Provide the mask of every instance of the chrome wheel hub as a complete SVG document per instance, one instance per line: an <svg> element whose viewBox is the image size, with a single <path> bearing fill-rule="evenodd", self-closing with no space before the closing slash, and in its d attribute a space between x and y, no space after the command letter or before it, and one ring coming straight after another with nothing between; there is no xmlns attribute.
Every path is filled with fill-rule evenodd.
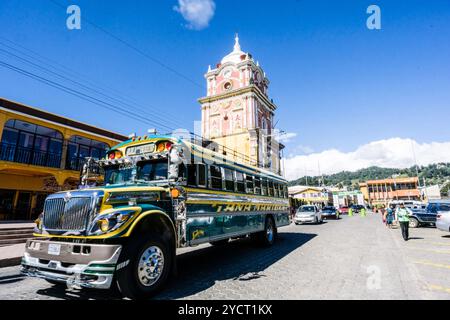
<svg viewBox="0 0 450 320"><path fill-rule="evenodd" d="M163 271L164 265L164 256L162 250L156 246L152 246L143 251L138 264L138 277L141 284L148 287L153 285L157 282L161 275Z"/></svg>

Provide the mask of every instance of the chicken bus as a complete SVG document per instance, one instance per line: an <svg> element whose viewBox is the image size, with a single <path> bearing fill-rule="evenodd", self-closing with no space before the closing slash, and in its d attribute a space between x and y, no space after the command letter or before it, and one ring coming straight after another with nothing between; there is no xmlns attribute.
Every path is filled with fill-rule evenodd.
<svg viewBox="0 0 450 320"><path fill-rule="evenodd" d="M193 141L169 135L153 135L133 138L108 150L105 158L98 160L88 159L84 166L80 186L77 190L59 192L47 197L42 213L36 221L33 238L27 242L22 262L21 272L25 275L44 279L55 285L71 285L81 288L109 289L113 287L118 288L123 296L133 298L150 297L159 291L176 270L176 249L208 243L215 245L224 245L231 239L250 237L264 246L271 246L276 239L278 228L290 224L288 193L286 180L270 171L231 158ZM101 184L92 185L92 176L101 177Z"/></svg>

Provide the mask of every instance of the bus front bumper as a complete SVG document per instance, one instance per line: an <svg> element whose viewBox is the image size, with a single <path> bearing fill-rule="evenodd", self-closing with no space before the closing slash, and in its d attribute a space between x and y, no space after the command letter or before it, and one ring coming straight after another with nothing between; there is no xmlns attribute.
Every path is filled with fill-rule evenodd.
<svg viewBox="0 0 450 320"><path fill-rule="evenodd" d="M27 242L24 255L22 259L22 263L21 273L28 276L40 278L56 282L66 283L68 287L107 289L111 287L116 266L122 247L121 245L78 244L76 243L58 242L46 240L36 240L32 239Z"/></svg>

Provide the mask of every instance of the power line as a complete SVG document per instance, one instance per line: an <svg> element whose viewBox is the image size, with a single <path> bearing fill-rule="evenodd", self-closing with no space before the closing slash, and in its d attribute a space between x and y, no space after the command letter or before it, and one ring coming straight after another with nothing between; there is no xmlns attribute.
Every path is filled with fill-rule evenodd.
<svg viewBox="0 0 450 320"><path fill-rule="evenodd" d="M164 123L171 122L168 124L176 126L183 127L184 126L173 117L174 116L164 118L156 113L151 114L145 109L150 108L155 110L159 109L149 105L144 107L137 102L133 102L132 99L126 99L128 96L121 94L119 99L109 96L102 91L107 91L100 87L95 85L99 90L89 87L64 75L60 74L29 60L19 56L9 51L0 48L0 52L3 52L20 60L25 63L33 66L40 69L46 73L60 78L70 82L84 89L100 95L109 100L128 106L148 115ZM25 56L29 57L34 60L40 60L30 55L5 44L0 41L0 44L8 48ZM60 71L49 63L43 62L43 63L51 68ZM69 74L72 70L68 68L63 68L66 69L61 71L65 73L68 69ZM161 113L167 114L167 110L162 111L160 108ZM128 103L127 100L129 100L132 104ZM139 104L142 108L138 108ZM0 37L0 40L5 38ZM118 93L114 95L119 96ZM6 41L14 43L8 40Z"/></svg>
<svg viewBox="0 0 450 320"><path fill-rule="evenodd" d="M166 64L160 60L152 56L146 52L138 48L134 45L124 40L112 33L107 30L84 17L83 18L83 22L86 22L97 29L119 42L123 45L131 49L147 59L158 65L162 67L181 78L196 86L205 90L205 86L200 84ZM54 0L48 0L57 6L64 9L66 8L58 2Z"/></svg>
<svg viewBox="0 0 450 320"><path fill-rule="evenodd" d="M144 118L140 115L118 106L101 100L77 90L68 87L38 75L2 61L0 61L0 65L11 70L50 86L94 104L141 122L149 124L155 124L166 128L170 131L174 131L175 129L166 125L154 122L154 121ZM63 75L54 72L35 63L0 48L0 52L4 52L15 57L24 62L44 70L44 72L58 76L89 90L96 92L96 91L86 86ZM246 155L229 148L221 144L215 143L222 151L225 155L229 153L253 164L255 161L250 158ZM204 138L192 132L188 132L192 137L203 142ZM257 167L261 164L256 163ZM111 97L105 96L109 98Z"/></svg>
<svg viewBox="0 0 450 320"><path fill-rule="evenodd" d="M38 81L65 92L97 105L104 108L135 120L148 124L157 124L156 122L150 120L128 110L101 100L94 97L73 89L57 83L51 80L45 78L33 73L17 67L0 60L0 65L6 68ZM171 132L175 129L162 124L158 124L159 126L165 128Z"/></svg>

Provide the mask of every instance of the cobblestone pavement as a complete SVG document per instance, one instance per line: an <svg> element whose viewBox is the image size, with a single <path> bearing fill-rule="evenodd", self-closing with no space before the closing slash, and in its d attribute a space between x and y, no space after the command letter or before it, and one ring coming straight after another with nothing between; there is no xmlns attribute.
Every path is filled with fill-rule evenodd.
<svg viewBox="0 0 450 320"><path fill-rule="evenodd" d="M338 221L328 221L321 225L293 225L280 229L278 242L271 248L259 248L248 240L235 241L224 247L212 247L207 245L181 250L178 255L179 273L156 299L425 299L450 299L450 237L434 228L411 229L411 241L404 242L398 229L390 230L383 226L378 215L370 214L366 217L345 217ZM43 280L20 277L17 267L0 269L0 299L112 299L120 297L108 292L91 290L69 291L54 287Z"/></svg>

